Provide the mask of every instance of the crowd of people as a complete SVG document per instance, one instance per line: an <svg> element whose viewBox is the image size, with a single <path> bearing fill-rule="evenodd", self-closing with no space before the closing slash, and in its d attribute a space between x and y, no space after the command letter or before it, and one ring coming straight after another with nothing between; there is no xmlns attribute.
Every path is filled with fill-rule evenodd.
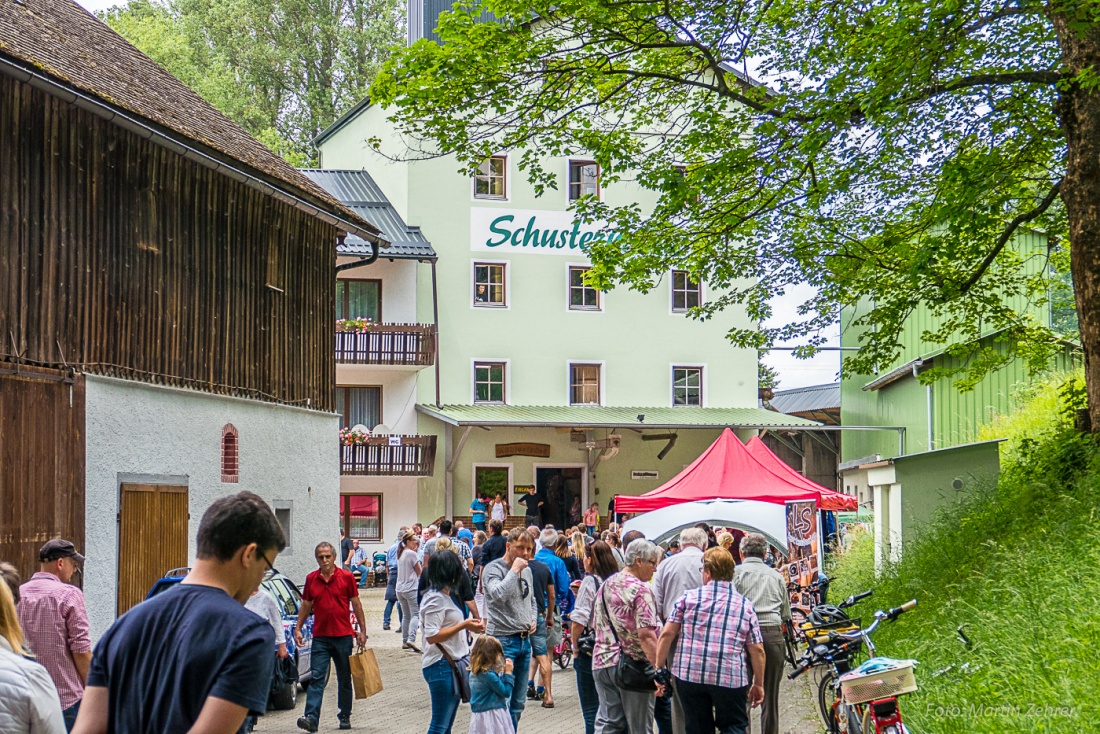
<svg viewBox="0 0 1100 734"><path fill-rule="evenodd" d="M471 531L458 522L402 527L386 554L387 580L382 628L402 634L402 649L418 655L430 703L428 734L450 734L461 703L471 705L470 734L515 734L527 706L556 707L551 664L556 651L571 649L585 734L738 734L748 731L751 711L760 708L762 734L777 734L784 648L782 626L791 619L785 580L771 565L776 555L762 535L715 531L706 525L687 528L662 548L635 532L621 534L616 524L599 534L598 508L578 509L575 526L562 530L532 523L506 531L493 501L476 500ZM40 570L24 583L10 563L0 569L0 731L39 734L207 730L248 732L266 708L274 666L288 655L280 613L258 586L275 573L274 560L287 541L273 513L260 497L244 491L213 503L200 522L195 566L172 593L153 597L119 618L92 649L81 590L68 583L84 559L70 541L50 540L39 551ZM315 546L316 569L306 577L293 637L301 646L304 623L312 616L312 674L298 728L316 733L330 667L336 668L338 728L350 730L353 697L349 657L368 637L358 589L367 571L364 552L342 537L338 549L326 541Z"/></svg>

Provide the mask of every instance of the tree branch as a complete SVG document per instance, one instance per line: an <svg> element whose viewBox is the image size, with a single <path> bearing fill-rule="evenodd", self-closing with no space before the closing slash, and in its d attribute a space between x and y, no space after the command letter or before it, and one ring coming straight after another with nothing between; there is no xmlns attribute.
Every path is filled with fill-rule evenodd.
<svg viewBox="0 0 1100 734"><path fill-rule="evenodd" d="M1060 179L1048 192L1039 205L1030 211L1019 215L1010 221L976 271L965 281L960 285L959 294L965 294L977 283L992 264L1020 226L1035 219L1045 212L1054 202L1058 197L1062 182Z"/></svg>

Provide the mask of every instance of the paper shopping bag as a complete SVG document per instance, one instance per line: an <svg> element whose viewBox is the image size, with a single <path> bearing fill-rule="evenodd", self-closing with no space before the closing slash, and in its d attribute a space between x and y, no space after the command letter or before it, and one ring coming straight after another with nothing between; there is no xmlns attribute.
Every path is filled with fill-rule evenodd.
<svg viewBox="0 0 1100 734"><path fill-rule="evenodd" d="M360 648L350 656L350 665L353 681L355 699L365 699L383 690L383 686L380 671L374 652L372 648Z"/></svg>

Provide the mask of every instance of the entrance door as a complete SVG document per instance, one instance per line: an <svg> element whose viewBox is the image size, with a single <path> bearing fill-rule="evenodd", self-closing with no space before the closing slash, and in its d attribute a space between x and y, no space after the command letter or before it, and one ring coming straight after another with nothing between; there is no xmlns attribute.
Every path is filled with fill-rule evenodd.
<svg viewBox="0 0 1100 734"><path fill-rule="evenodd" d="M578 516L576 522L580 522L581 503L583 503L583 491L584 469L580 467L536 467L536 492L544 501L542 516L542 525L551 524L560 531L576 523L572 521L571 515Z"/></svg>
<svg viewBox="0 0 1100 734"><path fill-rule="evenodd" d="M122 484L120 501L117 615L121 615L145 598L155 581L163 576L168 570L187 566L188 539L188 488L184 486L137 484Z"/></svg>

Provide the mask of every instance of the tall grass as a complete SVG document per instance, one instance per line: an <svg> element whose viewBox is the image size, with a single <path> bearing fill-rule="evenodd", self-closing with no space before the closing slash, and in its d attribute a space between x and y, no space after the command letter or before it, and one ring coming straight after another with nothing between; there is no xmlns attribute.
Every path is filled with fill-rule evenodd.
<svg viewBox="0 0 1100 734"><path fill-rule="evenodd" d="M919 690L902 701L905 723L913 732L1100 732L1100 610L1100 452L1092 439L1073 433L1069 418L1081 399L1080 384L1063 376L1037 387L1018 413L1001 419L993 429L1009 439L1002 450L1002 473L997 485L978 489L968 501L931 521L913 543L906 545L902 561L874 580L871 536L857 538L849 552L839 557L831 572L838 578L829 595L834 600L872 586L876 594L853 611L869 618L874 609L895 606L913 597L920 601L916 610L881 628L874 638L880 655L916 659ZM955 639L955 628L964 623L975 646L969 651ZM950 666L956 668L938 676L934 674Z"/></svg>

